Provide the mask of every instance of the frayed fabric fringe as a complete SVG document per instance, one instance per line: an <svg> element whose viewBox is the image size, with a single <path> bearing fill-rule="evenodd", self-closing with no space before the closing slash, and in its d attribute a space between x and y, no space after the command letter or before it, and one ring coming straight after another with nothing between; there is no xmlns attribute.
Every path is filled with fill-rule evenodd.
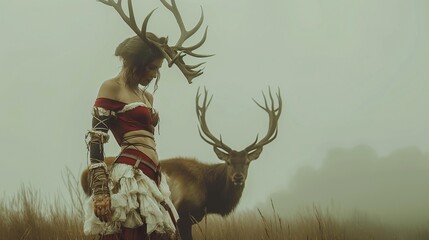
<svg viewBox="0 0 429 240"><path fill-rule="evenodd" d="M174 216L177 221L178 215L176 210L170 199L171 194L167 182L167 176L163 175L160 183L158 187L154 181L142 173L142 171L125 164L115 164L110 174L109 189L110 189L112 210L113 215L111 222L107 223L102 222L95 216L93 207L92 196L85 203L85 214L84 233L87 235L107 235L121 232L121 228L137 228L145 224L147 233L149 235L154 232L171 235L176 232L175 226L167 210L161 204L162 200L166 202L172 210Z"/></svg>

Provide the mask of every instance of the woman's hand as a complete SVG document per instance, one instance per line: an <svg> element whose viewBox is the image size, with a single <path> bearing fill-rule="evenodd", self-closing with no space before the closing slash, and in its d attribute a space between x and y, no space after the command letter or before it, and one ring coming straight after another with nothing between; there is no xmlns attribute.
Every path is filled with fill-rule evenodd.
<svg viewBox="0 0 429 240"><path fill-rule="evenodd" d="M110 195L108 194L96 194L98 195L93 195L93 199L94 213L102 222L107 222L111 221L112 214L111 211L111 202Z"/></svg>
<svg viewBox="0 0 429 240"><path fill-rule="evenodd" d="M101 221L105 222L109 222L112 216L111 209L111 200L108 185L108 180L107 169L104 163L102 164L95 164L91 165L90 170L92 180L91 185L93 193L93 201L94 213Z"/></svg>

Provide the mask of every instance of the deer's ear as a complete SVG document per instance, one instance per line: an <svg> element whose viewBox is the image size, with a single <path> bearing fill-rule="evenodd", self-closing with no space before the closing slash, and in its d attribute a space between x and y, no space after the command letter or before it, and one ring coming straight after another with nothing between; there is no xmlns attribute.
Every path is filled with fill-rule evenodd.
<svg viewBox="0 0 429 240"><path fill-rule="evenodd" d="M227 161L229 158L229 153L226 152L216 147L212 148L214 149L214 151L219 159L225 161Z"/></svg>
<svg viewBox="0 0 429 240"><path fill-rule="evenodd" d="M248 160L250 161L258 159L263 149L263 147L258 147L260 148L257 148L249 152L248 153Z"/></svg>

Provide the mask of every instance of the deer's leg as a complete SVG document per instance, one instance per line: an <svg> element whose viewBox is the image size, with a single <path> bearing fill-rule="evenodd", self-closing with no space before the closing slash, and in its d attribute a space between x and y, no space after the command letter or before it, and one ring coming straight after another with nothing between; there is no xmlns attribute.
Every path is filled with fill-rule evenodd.
<svg viewBox="0 0 429 240"><path fill-rule="evenodd" d="M180 217L177 223L181 240L192 240L192 222L190 218L188 217Z"/></svg>

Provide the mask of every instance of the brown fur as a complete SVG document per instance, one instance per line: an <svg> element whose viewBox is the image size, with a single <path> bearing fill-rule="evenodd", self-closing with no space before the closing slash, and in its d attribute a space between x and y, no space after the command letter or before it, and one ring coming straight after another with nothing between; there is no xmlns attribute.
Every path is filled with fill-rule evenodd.
<svg viewBox="0 0 429 240"><path fill-rule="evenodd" d="M211 165L202 163L193 158L181 158L179 157L161 161L161 169L169 176L169 184L172 194L171 198L179 213L190 212L196 220L199 222L206 213L214 213L224 215L229 214L237 205L243 191L244 185L238 186L234 186L226 174L226 164L215 164Z"/></svg>
<svg viewBox="0 0 429 240"><path fill-rule="evenodd" d="M226 163L208 165L191 158L186 158L179 157L161 161L161 169L168 175L170 189L172 193L171 197L180 217L178 224L179 229L182 239L187 240L192 239L192 225L202 220L206 214L219 214L224 216L232 212L237 205L241 197L245 184L237 186L232 183L228 167Z"/></svg>

